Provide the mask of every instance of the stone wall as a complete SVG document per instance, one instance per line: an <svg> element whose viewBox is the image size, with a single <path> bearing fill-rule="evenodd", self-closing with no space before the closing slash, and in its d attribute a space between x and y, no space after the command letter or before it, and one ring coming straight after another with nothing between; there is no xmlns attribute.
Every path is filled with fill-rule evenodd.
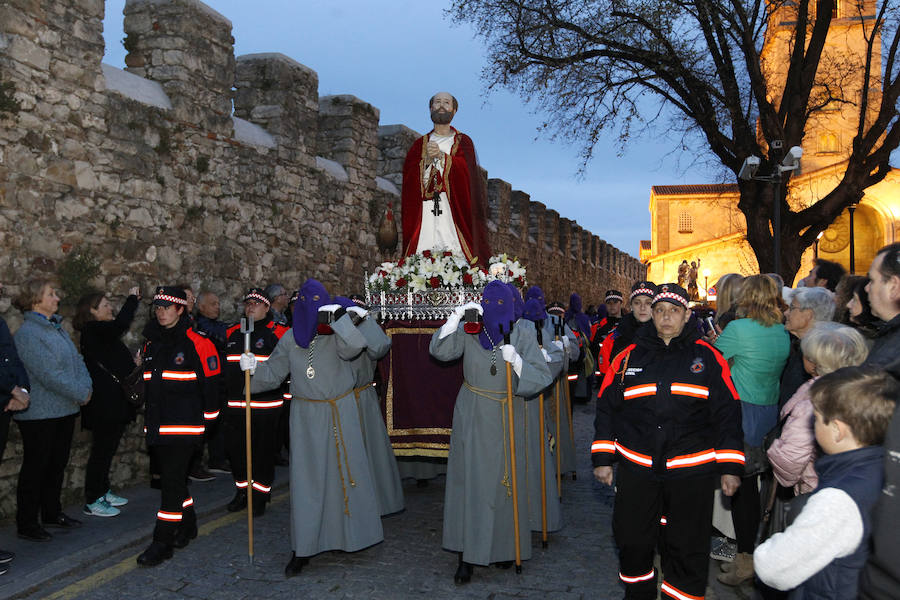
<svg viewBox="0 0 900 600"><path fill-rule="evenodd" d="M9 305L25 277L53 275L68 252L90 251L100 258L100 274L90 282L120 304L128 287L139 284L147 294L160 283L187 282L197 290L207 287L221 296L225 319L237 315L239 297L248 285L280 281L291 288L314 276L335 292L361 291L364 271L393 256L377 249L374 236L388 202L399 216L400 172L405 152L417 133L400 125L378 127L378 109L350 95L319 97L316 72L278 53L234 56L230 21L197 0L128 0L125 9L126 71L103 65L103 0L9 0L0 5L0 81L12 83L20 111L0 114L0 240L7 251L0 255L0 279L6 285L0 311L15 332L22 319ZM607 286L624 288L645 273L640 263L503 182L483 175L489 197L491 246L518 256L528 268L531 282L543 285L551 298L565 299L573 288L595 303ZM113 470L113 486L132 484L147 477L138 421L128 431ZM14 425L0 473L0 516L11 516L22 445ZM78 432L66 478L66 501L79 501L89 435ZM145 309L125 341L136 347ZM71 303L61 311L71 317Z"/></svg>

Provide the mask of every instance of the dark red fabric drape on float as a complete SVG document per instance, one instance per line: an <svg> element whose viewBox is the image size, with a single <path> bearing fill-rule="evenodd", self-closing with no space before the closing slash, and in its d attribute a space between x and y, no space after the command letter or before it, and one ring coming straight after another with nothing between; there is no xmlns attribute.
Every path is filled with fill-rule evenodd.
<svg viewBox="0 0 900 600"><path fill-rule="evenodd" d="M442 325L444 321L387 321L382 326L392 341L391 351L379 364L381 405L391 442L396 456L447 457L455 400L463 381L462 360L444 364L431 357L428 350L432 334Z"/></svg>

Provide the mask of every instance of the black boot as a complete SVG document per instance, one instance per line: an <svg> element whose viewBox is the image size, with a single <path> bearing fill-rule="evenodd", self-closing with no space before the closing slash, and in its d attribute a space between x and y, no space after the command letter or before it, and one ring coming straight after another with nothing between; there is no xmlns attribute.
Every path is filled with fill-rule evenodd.
<svg viewBox="0 0 900 600"><path fill-rule="evenodd" d="M454 582L457 584L465 584L470 582L474 567L471 563L463 561L461 551L459 554L459 564L454 577Z"/></svg>
<svg viewBox="0 0 900 600"><path fill-rule="evenodd" d="M158 541L153 541L149 547L140 555L137 558L137 564L144 566L155 566L172 557L173 553L172 546Z"/></svg>
<svg viewBox="0 0 900 600"><path fill-rule="evenodd" d="M309 559L304 557L297 557L295 553L292 552L292 557L286 566L284 572L286 577L292 577L301 573L303 567L309 563Z"/></svg>
<svg viewBox="0 0 900 600"><path fill-rule="evenodd" d="M266 500L259 498L254 498L253 505L253 517L260 517L265 514L266 506Z"/></svg>
<svg viewBox="0 0 900 600"><path fill-rule="evenodd" d="M239 489L230 503L226 507L228 512L237 512L246 509L247 505L247 494L246 490Z"/></svg>
<svg viewBox="0 0 900 600"><path fill-rule="evenodd" d="M197 538L198 531L196 521L191 524L184 523L180 525L174 536L173 545L176 548L180 549L188 546L191 540Z"/></svg>

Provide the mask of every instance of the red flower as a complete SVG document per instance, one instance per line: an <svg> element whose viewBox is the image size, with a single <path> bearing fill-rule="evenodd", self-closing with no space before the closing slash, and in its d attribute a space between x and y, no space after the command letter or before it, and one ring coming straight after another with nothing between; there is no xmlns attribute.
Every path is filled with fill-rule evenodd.
<svg viewBox="0 0 900 600"><path fill-rule="evenodd" d="M387 272L383 270L379 270L379 276L381 277L385 277L389 274Z"/></svg>
<svg viewBox="0 0 900 600"><path fill-rule="evenodd" d="M407 281L403 278L401 276L396 282L396 286L399 288L405 287L407 285Z"/></svg>
<svg viewBox="0 0 900 600"><path fill-rule="evenodd" d="M397 264L397 266L403 266L405 263L405 258L402 258Z"/></svg>
<svg viewBox="0 0 900 600"><path fill-rule="evenodd" d="M425 258L430 258L432 254L430 250L425 250L422 252L422 256L427 257Z"/></svg>
<svg viewBox="0 0 900 600"><path fill-rule="evenodd" d="M443 254L444 257L449 257L453 255L452 251L444 251Z"/></svg>
<svg viewBox="0 0 900 600"><path fill-rule="evenodd" d="M523 276L519 276L516 280L519 284L520 286L524 286L525 282Z"/></svg>
<svg viewBox="0 0 900 600"><path fill-rule="evenodd" d="M514 273L510 270L508 270L508 276L512 276L513 274Z"/></svg>
<svg viewBox="0 0 900 600"><path fill-rule="evenodd" d="M436 276L434 276L429 279L429 283L431 287L437 289L440 285L440 278Z"/></svg>
<svg viewBox="0 0 900 600"><path fill-rule="evenodd" d="M463 276L463 283L466 285L472 285L473 283L473 278L471 274L466 272Z"/></svg>

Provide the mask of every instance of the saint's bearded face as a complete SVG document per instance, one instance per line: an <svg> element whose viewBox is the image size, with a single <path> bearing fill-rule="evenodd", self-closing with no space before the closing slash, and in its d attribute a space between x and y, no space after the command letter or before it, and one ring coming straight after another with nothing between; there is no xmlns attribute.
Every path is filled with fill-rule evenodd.
<svg viewBox="0 0 900 600"><path fill-rule="evenodd" d="M455 113L451 110L447 110L440 108L436 108L431 110L431 119L434 124L443 125L448 125L452 120Z"/></svg>

